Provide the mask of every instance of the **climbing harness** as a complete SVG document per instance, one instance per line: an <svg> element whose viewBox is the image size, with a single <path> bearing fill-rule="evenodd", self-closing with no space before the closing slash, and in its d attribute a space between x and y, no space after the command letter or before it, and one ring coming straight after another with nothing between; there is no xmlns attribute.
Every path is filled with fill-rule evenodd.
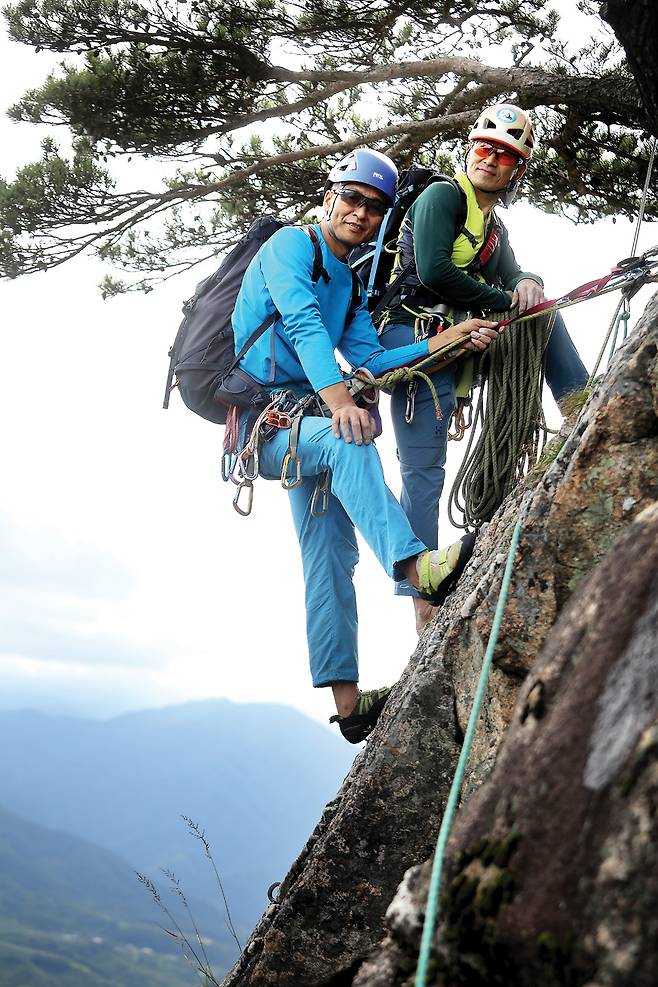
<svg viewBox="0 0 658 987"><path fill-rule="evenodd" d="M299 397L289 390L272 394L272 400L255 419L244 447L238 452L239 434L239 410L233 407L227 416L221 472L224 480L230 479L237 487L233 502L234 509L242 516L249 516L253 505L253 484L259 473L260 450L262 443L271 439L281 429L288 429L290 433L289 448L284 458L281 475L281 483L284 489L291 490L302 482L301 461L297 451L299 432L303 416L308 414L326 415L326 408L314 393ZM328 482L322 473L318 479L318 485L325 489ZM320 516L322 510L316 506L316 516ZM326 505L326 497L318 503Z"/></svg>
<svg viewBox="0 0 658 987"><path fill-rule="evenodd" d="M301 460L298 448L301 425L304 416L332 417L329 408L316 393L297 395L292 391L274 392L270 402L247 427L248 438L242 449L238 450L240 427L240 409L232 406L227 416L221 467L222 480L231 480L237 487L233 501L234 510L242 516L249 516L253 505L253 484L259 473L260 450L263 443L270 440L281 428L289 431L288 448L284 457L280 477L281 486L288 492L300 485L303 479ZM380 431L381 422L378 409L378 386L372 374L365 368L360 368L355 374L346 376L345 384L356 403L369 408ZM330 476L328 469L318 475L311 501L311 515L318 518L325 514L329 506Z"/></svg>
<svg viewBox="0 0 658 987"><path fill-rule="evenodd" d="M508 595L514 561L521 533L521 519L515 524L493 622L461 751L440 827L434 857L425 911L425 915L414 987L427 987L431 949L437 917L445 852L477 724Z"/></svg>

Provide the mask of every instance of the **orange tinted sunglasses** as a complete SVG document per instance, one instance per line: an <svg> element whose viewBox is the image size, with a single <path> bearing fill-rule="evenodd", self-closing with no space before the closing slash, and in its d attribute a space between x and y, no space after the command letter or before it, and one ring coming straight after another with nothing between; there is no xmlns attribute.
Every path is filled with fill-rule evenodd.
<svg viewBox="0 0 658 987"><path fill-rule="evenodd" d="M507 166L520 164L522 159L512 151L484 141L475 141L472 146L473 152L480 158L485 159L493 154L499 164Z"/></svg>

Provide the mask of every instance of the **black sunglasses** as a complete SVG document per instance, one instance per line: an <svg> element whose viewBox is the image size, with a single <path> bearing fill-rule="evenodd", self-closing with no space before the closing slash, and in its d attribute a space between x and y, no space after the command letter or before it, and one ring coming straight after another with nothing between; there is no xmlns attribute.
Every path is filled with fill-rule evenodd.
<svg viewBox="0 0 658 987"><path fill-rule="evenodd" d="M346 188L348 189L332 189L332 191L351 207L355 209L365 206L368 214L378 218L383 218L388 209L388 205L382 199L363 196L358 190Z"/></svg>

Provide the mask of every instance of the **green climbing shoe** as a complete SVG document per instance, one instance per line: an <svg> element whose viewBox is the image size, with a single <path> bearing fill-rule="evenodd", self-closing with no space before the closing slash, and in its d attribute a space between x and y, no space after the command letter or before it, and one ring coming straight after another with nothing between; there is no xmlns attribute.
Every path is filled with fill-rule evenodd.
<svg viewBox="0 0 658 987"><path fill-rule="evenodd" d="M473 553L476 539L476 533L469 533L456 542L446 548L435 551L426 551L419 556L416 564L419 581L419 595L430 602L435 606L442 604L455 585Z"/></svg>
<svg viewBox="0 0 658 987"><path fill-rule="evenodd" d="M335 715L330 718L330 723L338 722L342 734L349 743L356 744L366 739L373 729L391 692L390 686L382 688L359 693L359 697L353 709L349 715L342 717Z"/></svg>

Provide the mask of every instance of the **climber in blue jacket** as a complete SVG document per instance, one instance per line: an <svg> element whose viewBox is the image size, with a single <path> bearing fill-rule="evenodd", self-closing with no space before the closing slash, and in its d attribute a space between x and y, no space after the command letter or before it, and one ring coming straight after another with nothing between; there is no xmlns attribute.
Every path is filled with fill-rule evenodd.
<svg viewBox="0 0 658 987"><path fill-rule="evenodd" d="M357 614L352 572L358 560L355 525L393 580L407 580L435 603L445 598L472 553L473 539L470 535L443 550L430 552L413 532L405 514L386 484L374 441L375 423L368 409L356 405L334 356L337 348L353 368L364 368L375 375L424 356L452 341L482 351L497 334L494 323L476 318L454 326L439 338L387 350L381 346L367 308L364 291L354 307L352 273L345 259L353 247L372 239L396 193L397 171L391 159L377 152L361 148L349 154L330 171L323 200L324 217L314 228L320 243L325 274L313 283L314 248L308 233L301 227L282 228L264 244L247 269L233 314L236 351L265 318L276 310L280 317L244 356L240 368L273 392L291 391L298 395L318 393L332 417L322 417L319 408L302 418L294 440L301 481L289 491L293 519L301 548L306 596L307 634L313 686L332 687L341 732L351 743L361 742L372 729L391 689L358 691ZM279 479L293 440L293 429L280 428L259 450L259 473L266 478ZM318 517L312 509L317 477L330 470L330 486L326 514ZM243 414L242 422L243 444L249 427Z"/></svg>

